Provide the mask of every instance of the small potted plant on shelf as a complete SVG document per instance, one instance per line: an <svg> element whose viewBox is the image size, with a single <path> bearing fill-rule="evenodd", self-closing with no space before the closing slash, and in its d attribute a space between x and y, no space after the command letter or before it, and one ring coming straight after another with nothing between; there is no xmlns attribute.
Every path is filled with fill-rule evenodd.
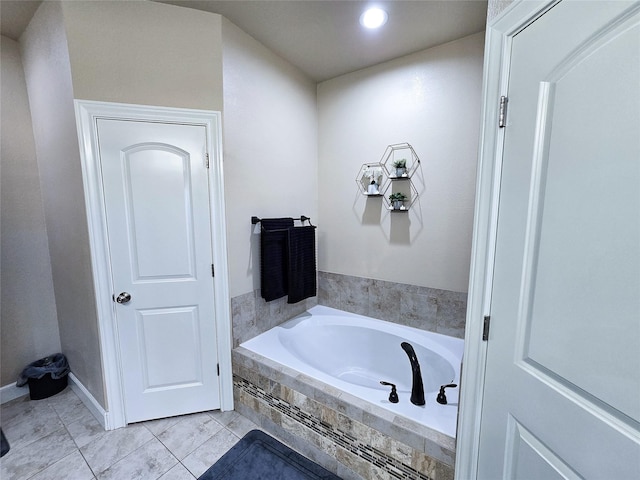
<svg viewBox="0 0 640 480"><path fill-rule="evenodd" d="M393 162L393 166L395 169L395 176L398 177L403 177L406 173L406 159L400 159Z"/></svg>
<svg viewBox="0 0 640 480"><path fill-rule="evenodd" d="M393 211L394 210L404 210L404 201L405 201L407 197L404 193L398 192L389 195L389 199L391 203Z"/></svg>

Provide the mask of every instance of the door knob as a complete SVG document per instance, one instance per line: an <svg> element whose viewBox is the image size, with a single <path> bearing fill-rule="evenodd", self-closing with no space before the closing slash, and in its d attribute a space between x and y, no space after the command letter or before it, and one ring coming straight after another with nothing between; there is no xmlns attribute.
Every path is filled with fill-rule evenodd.
<svg viewBox="0 0 640 480"><path fill-rule="evenodd" d="M130 294L126 292L121 292L115 299L116 302L120 304L124 304L128 303L131 299L131 295Z"/></svg>

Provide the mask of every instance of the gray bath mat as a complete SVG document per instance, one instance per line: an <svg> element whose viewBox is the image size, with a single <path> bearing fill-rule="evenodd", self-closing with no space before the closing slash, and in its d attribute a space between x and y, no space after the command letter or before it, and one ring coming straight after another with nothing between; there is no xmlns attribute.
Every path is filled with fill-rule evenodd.
<svg viewBox="0 0 640 480"><path fill-rule="evenodd" d="M264 432L257 430L252 430L247 434L233 447L200 477L199 480L341 480L339 477L284 445Z"/></svg>

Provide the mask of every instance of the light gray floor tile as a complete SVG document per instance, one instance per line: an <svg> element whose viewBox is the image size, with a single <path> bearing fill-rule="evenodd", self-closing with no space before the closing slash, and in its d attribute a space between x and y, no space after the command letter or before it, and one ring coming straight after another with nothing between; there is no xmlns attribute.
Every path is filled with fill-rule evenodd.
<svg viewBox="0 0 640 480"><path fill-rule="evenodd" d="M152 440L136 450L98 475L98 480L140 480L155 479L167 472L179 462L158 439L154 438Z"/></svg>
<svg viewBox="0 0 640 480"><path fill-rule="evenodd" d="M2 429L12 448L19 448L46 436L64 427L56 413L47 403L44 399L39 401L32 401L18 402L7 408L2 408Z"/></svg>
<svg viewBox="0 0 640 480"><path fill-rule="evenodd" d="M0 463L0 478L4 479L19 480L26 479L41 471L70 454L77 448L64 427L27 445L16 449L12 444L10 450L2 459Z"/></svg>
<svg viewBox="0 0 640 480"><path fill-rule="evenodd" d="M95 418L86 406L82 402L81 400L71 388L67 388L62 392L48 399L48 402L58 415L60 419L65 425L82 420L95 419Z"/></svg>
<svg viewBox="0 0 640 480"><path fill-rule="evenodd" d="M224 428L203 444L192 453L185 458L182 462L195 477L199 477L201 475L239 441L238 437L228 429Z"/></svg>
<svg viewBox="0 0 640 480"><path fill-rule="evenodd" d="M66 456L31 478L30 480L90 480L94 479L93 473L78 450L74 450L71 454Z"/></svg>
<svg viewBox="0 0 640 480"><path fill-rule="evenodd" d="M219 410L212 410L214 411L205 412L212 418L222 425L226 426L239 415L236 411L229 411L223 412Z"/></svg>
<svg viewBox="0 0 640 480"><path fill-rule="evenodd" d="M3 423L9 422L13 420L17 415L21 415L24 411L34 407L38 403L30 401L28 396L22 396L0 405L0 413L2 417Z"/></svg>
<svg viewBox="0 0 640 480"><path fill-rule="evenodd" d="M158 438L180 461L223 428L219 423L215 421L207 414L202 413L182 417L180 421L160 434Z"/></svg>
<svg viewBox="0 0 640 480"><path fill-rule="evenodd" d="M81 448L107 433L99 422L93 417L76 421L69 424L66 427L78 447Z"/></svg>
<svg viewBox="0 0 640 480"><path fill-rule="evenodd" d="M80 449L85 459L95 474L99 474L115 463L131 453L152 439L153 435L144 427L140 425L134 425L106 432Z"/></svg>
<svg viewBox="0 0 640 480"><path fill-rule="evenodd" d="M223 455L247 432L258 426L236 412L213 411L146 422L107 432L84 405L74 391L68 388L62 392L47 399L33 401L27 396L12 400L0 406L3 431L9 439L11 450L0 461L0 479L5 480L95 480L95 475L102 479L132 479L193 480L205 471ZM184 465L178 462L177 456L184 458Z"/></svg>
<svg viewBox="0 0 640 480"><path fill-rule="evenodd" d="M166 430L179 422L185 416L179 416L175 417L164 418L142 422L141 424L147 428L156 436L157 436Z"/></svg>
<svg viewBox="0 0 640 480"><path fill-rule="evenodd" d="M180 463L179 463L166 473L157 480L193 480L196 478Z"/></svg>
<svg viewBox="0 0 640 480"><path fill-rule="evenodd" d="M227 426L228 429L241 438L245 435L250 431L254 429L259 429L259 426L252 422L252 421L241 415L237 415Z"/></svg>
<svg viewBox="0 0 640 480"><path fill-rule="evenodd" d="M71 388L72 387L67 387L62 391L44 400L54 407L59 406L63 407L64 405L75 404L73 405L81 404L81 400L79 398Z"/></svg>

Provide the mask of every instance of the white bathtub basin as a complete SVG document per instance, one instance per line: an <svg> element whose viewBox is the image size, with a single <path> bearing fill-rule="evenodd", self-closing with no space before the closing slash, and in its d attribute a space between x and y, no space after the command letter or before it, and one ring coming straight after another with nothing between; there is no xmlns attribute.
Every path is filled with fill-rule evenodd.
<svg viewBox="0 0 640 480"><path fill-rule="evenodd" d="M330 385L455 438L458 400L458 388L447 389L448 405L440 405L435 401L440 385L452 383L458 384L463 347L463 340L349 313L323 306L316 306L303 314L242 344L245 348ZM413 346L420 363L424 386L426 406L417 406L410 403L412 376L409 359L400 345L404 340ZM388 401L390 389L379 384L381 380L396 384L400 401L396 405Z"/></svg>

